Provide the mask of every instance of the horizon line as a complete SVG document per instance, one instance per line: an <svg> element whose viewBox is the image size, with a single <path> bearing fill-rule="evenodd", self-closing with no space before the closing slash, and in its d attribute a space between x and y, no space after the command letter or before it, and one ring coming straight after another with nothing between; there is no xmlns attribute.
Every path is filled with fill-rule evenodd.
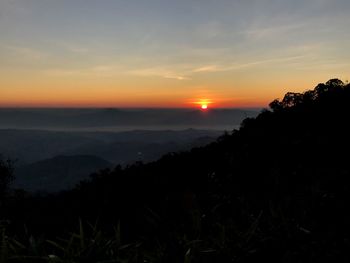
<svg viewBox="0 0 350 263"><path fill-rule="evenodd" d="M0 106L0 110L7 109L24 109L22 110L29 109L40 110L40 109L44 110L55 109L65 109L69 110L80 109L80 110L87 109L110 109L131 110L195 110L193 109L203 110L199 107L112 107L90 106L92 107L85 106L81 107L77 106L67 106L69 107L63 106ZM257 106L243 106L241 107L208 107L207 111L213 110L234 109L262 109L267 108L269 107Z"/></svg>

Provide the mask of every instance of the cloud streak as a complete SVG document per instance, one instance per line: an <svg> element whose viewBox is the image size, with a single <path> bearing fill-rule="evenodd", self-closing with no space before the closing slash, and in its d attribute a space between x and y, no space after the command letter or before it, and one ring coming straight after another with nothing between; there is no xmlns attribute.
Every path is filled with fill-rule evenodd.
<svg viewBox="0 0 350 263"><path fill-rule="evenodd" d="M48 54L45 52L39 51L39 50L26 47L18 46L6 46L6 49L10 51L14 57L15 56L21 58L21 59L35 61L42 60L48 57Z"/></svg>
<svg viewBox="0 0 350 263"><path fill-rule="evenodd" d="M117 75L119 71L117 67L110 65L97 65L92 67L84 68L75 68L71 69L61 68L55 68L43 70L43 71L46 75L58 77L68 77L72 76L85 77L97 76L104 77L112 77Z"/></svg>
<svg viewBox="0 0 350 263"><path fill-rule="evenodd" d="M203 73L218 72L227 71L238 70L251 67L263 65L293 61L297 61L306 57L304 55L300 55L298 56L294 56L278 58L274 58L254 61L242 63L236 63L225 65L214 65L202 66L198 68L195 68L191 71L194 73Z"/></svg>
<svg viewBox="0 0 350 263"><path fill-rule="evenodd" d="M126 74L127 74L140 77L159 77L167 79L173 79L181 81L185 80L189 80L192 79L185 74L180 73L173 70L168 70L162 67L158 67L156 68L148 68L133 70L127 71Z"/></svg>

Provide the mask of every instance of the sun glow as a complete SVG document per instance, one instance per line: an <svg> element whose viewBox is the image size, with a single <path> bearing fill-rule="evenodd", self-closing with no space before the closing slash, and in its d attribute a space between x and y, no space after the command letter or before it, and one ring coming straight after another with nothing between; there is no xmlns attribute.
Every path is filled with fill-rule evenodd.
<svg viewBox="0 0 350 263"><path fill-rule="evenodd" d="M199 105L199 107L203 110L204 110L208 109L210 104L212 104L212 101L208 99L200 99L194 102L194 104Z"/></svg>

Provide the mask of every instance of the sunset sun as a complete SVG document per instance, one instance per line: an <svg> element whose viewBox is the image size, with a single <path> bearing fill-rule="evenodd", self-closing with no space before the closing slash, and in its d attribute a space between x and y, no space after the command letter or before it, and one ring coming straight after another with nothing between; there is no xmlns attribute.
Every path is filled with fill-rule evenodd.
<svg viewBox="0 0 350 263"><path fill-rule="evenodd" d="M206 99L200 99L194 102L194 103L199 106L202 110L207 110L212 103L212 100Z"/></svg>

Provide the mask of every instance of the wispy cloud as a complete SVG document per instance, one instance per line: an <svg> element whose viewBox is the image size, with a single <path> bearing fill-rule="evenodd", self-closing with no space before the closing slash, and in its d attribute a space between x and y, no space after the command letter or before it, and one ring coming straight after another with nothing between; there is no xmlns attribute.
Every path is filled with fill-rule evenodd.
<svg viewBox="0 0 350 263"><path fill-rule="evenodd" d="M25 60L32 60L36 61L44 59L48 57L48 54L39 50L26 47L16 46L6 46L7 51L8 50L15 56Z"/></svg>
<svg viewBox="0 0 350 263"><path fill-rule="evenodd" d="M110 72L114 70L114 67L109 65L99 65L92 68L92 70L96 72Z"/></svg>
<svg viewBox="0 0 350 263"><path fill-rule="evenodd" d="M4 0L0 1L0 19L11 18L25 15L30 14L30 10L31 10L30 6L29 1L24 1L26 2L21 1L9 0Z"/></svg>
<svg viewBox="0 0 350 263"><path fill-rule="evenodd" d="M244 68L267 64L278 63L286 62L299 60L305 58L305 56L303 55L298 55L300 56L295 56L283 57L271 59L259 60L245 63L233 65L227 68L226 70L231 70Z"/></svg>
<svg viewBox="0 0 350 263"><path fill-rule="evenodd" d="M164 68L158 67L156 68L147 68L134 70L128 71L125 73L129 74L142 77L160 77L168 79L175 79L180 81L185 80L189 80L190 78L185 74L179 73L173 70L168 70Z"/></svg>
<svg viewBox="0 0 350 263"><path fill-rule="evenodd" d="M84 55L89 52L93 50L91 50L91 45L89 45L85 43L81 43L81 41L62 40L62 39L51 38L45 40L45 44L50 47L61 52L75 53Z"/></svg>
<svg viewBox="0 0 350 263"><path fill-rule="evenodd" d="M294 56L277 58L260 60L247 62L239 63L240 62L231 63L220 65L208 65L199 67L192 70L193 73L202 73L207 72L205 73L227 71L245 69L243 68L248 68L261 65L284 62L295 61L299 60L305 57L304 55L300 55L298 56Z"/></svg>
<svg viewBox="0 0 350 263"><path fill-rule="evenodd" d="M294 31L296 32L304 27L305 27L305 23L300 23L296 24L278 25L276 25L263 27L261 26L254 27L256 28L249 29L243 33L250 39L254 39L257 40L267 38L280 37L284 35L288 34Z"/></svg>
<svg viewBox="0 0 350 263"><path fill-rule="evenodd" d="M176 75L170 74L169 75L165 75L162 77L170 79L183 80L190 80L190 78L188 77Z"/></svg>
<svg viewBox="0 0 350 263"><path fill-rule="evenodd" d="M232 62L211 64L199 66L188 64L180 65L182 66L177 65L172 68L168 65L164 65L164 67L154 67L132 70L126 71L125 74L132 75L142 77L157 77L169 79L175 79L180 81L185 80L191 80L197 74L203 73L208 74L218 72L231 71L244 69L264 65L270 65L275 63L292 62L303 60L302 59L306 56L302 55L297 56L293 56L276 58L265 59L246 62Z"/></svg>
<svg viewBox="0 0 350 263"><path fill-rule="evenodd" d="M225 33L224 28L223 30L223 25L217 21L209 21L209 22L199 25L195 30L195 34L202 38L209 39L217 37Z"/></svg>
<svg viewBox="0 0 350 263"><path fill-rule="evenodd" d="M60 46L67 51L74 53L85 53L89 52L89 48L88 48L85 46L80 45L72 43L65 42L61 41L55 41L54 43Z"/></svg>
<svg viewBox="0 0 350 263"><path fill-rule="evenodd" d="M48 69L43 71L46 75L57 77L63 77L77 75L83 75L83 71L77 70L59 69Z"/></svg>
<svg viewBox="0 0 350 263"><path fill-rule="evenodd" d="M96 76L109 77L114 76L118 73L118 69L116 67L109 65L96 65L96 66L84 68L69 69L63 68L55 68L44 70L45 75L64 77L71 76L85 76L83 77L92 76Z"/></svg>
<svg viewBox="0 0 350 263"><path fill-rule="evenodd" d="M290 62L295 63L303 61L304 55L300 55L298 56L293 56L258 60L245 62L225 62L213 64L202 65L200 66L192 64L170 65L165 64L162 66L139 68L141 69L132 69L130 65L124 65L100 64L78 68L73 68L69 69L65 68L54 68L43 70L46 74L54 76L95 76L110 77L120 75L118 74L133 76L148 78L152 77L182 81L191 80L199 74L208 74L212 73L247 69L255 67L282 63L286 63L286 65Z"/></svg>
<svg viewBox="0 0 350 263"><path fill-rule="evenodd" d="M73 47L68 47L68 50L75 53L85 53L89 52L89 49L88 48L80 47L75 47L71 46Z"/></svg>
<svg viewBox="0 0 350 263"><path fill-rule="evenodd" d="M220 66L216 65L207 65L209 66L204 66L197 68L196 68L192 70L194 73L203 72L216 72L221 70Z"/></svg>

